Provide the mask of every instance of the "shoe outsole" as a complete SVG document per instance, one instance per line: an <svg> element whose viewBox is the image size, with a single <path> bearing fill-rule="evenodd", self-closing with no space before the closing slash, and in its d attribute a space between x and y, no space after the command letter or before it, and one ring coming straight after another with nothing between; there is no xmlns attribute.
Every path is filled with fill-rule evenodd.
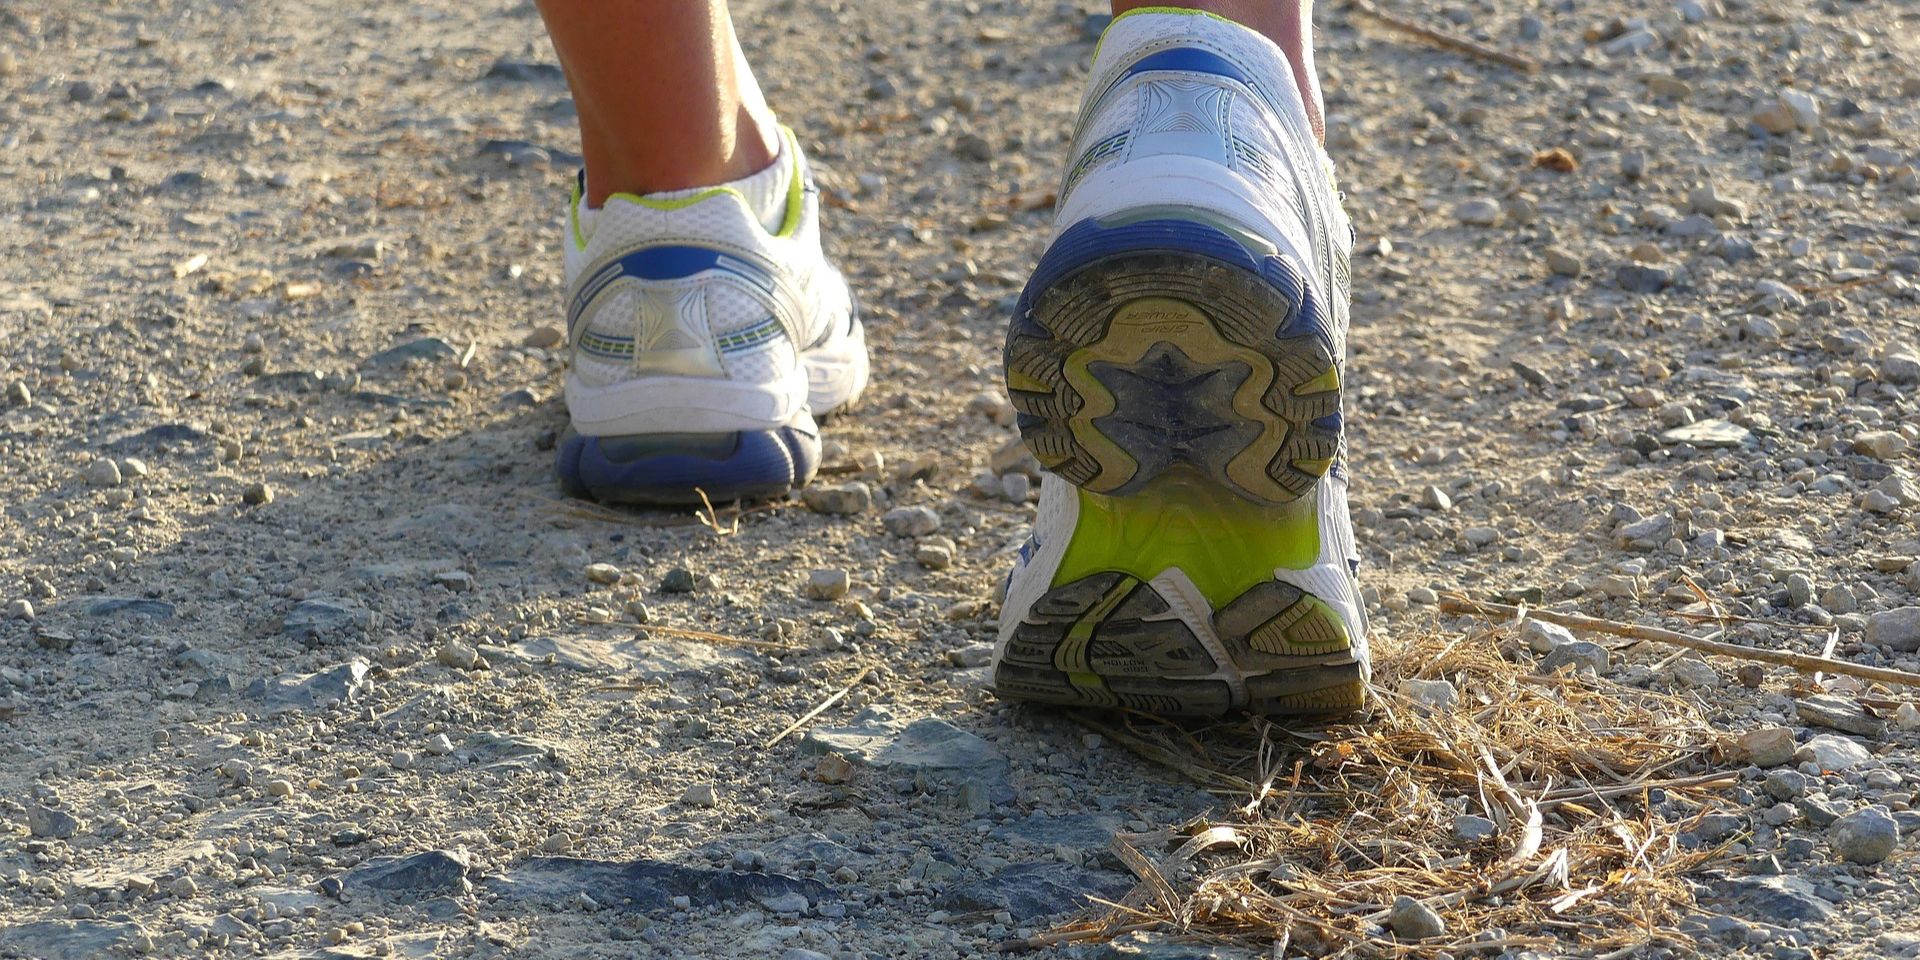
<svg viewBox="0 0 1920 960"><path fill-rule="evenodd" d="M1274 254L1257 259L1223 230L1192 221L1150 220L1105 229L1105 240L1120 248L1030 288L1009 330L1005 358L1008 387L1023 437L1042 466L1084 489L1115 495L1134 494L1174 465L1185 464L1248 500L1284 504L1310 494L1337 456L1342 426L1338 364L1307 285L1288 261Z"/></svg>
<svg viewBox="0 0 1920 960"><path fill-rule="evenodd" d="M780 497L812 480L821 460L821 447L817 429L789 425L776 430L707 434L658 434L606 437L582 436L569 428L557 444L555 470L565 493L605 503L647 506L686 506L703 504L702 495L713 504Z"/></svg>
<svg viewBox="0 0 1920 960"><path fill-rule="evenodd" d="M1272 576L1276 567L1307 568L1320 555L1315 487L1338 455L1342 425L1339 368L1321 311L1293 263L1222 226L1190 218L1155 215L1120 223L1081 222L1063 233L1043 258L1010 326L1005 355L1009 391L1025 441L1043 467L1079 487L1080 517L1050 589L1024 612L995 663L994 685L1006 697L1050 703L1131 708L1159 715L1215 715L1240 709L1271 715L1351 712L1363 703L1367 672L1337 611L1321 600ZM1199 596L1167 597L1153 581L1164 570L1178 570Z"/></svg>

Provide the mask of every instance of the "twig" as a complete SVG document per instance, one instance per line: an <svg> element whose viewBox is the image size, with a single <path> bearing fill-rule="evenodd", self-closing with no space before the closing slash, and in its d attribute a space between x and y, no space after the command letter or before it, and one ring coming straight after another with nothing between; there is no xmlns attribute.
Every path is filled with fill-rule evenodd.
<svg viewBox="0 0 1920 960"><path fill-rule="evenodd" d="M1412 19L1384 11L1369 0L1352 0L1351 9L1376 19L1399 30L1428 40L1448 49L1507 66L1529 74L1540 71L1540 63L1531 58L1497 49L1451 32L1428 26Z"/></svg>
<svg viewBox="0 0 1920 960"><path fill-rule="evenodd" d="M1780 664L1809 674L1824 671L1903 686L1920 687L1920 674L1889 668L1874 667L1826 657L1819 657L1795 652L1752 647L1706 639L1660 628L1619 622L1576 614L1565 614L1480 601L1457 595L1441 597L1440 609L1444 612L1472 616L1491 621L1523 616L1571 628L1679 646L1705 653L1740 659Z"/></svg>
<svg viewBox="0 0 1920 960"><path fill-rule="evenodd" d="M853 677L846 686L823 701L763 744L763 749L771 748L826 710L830 708L844 698L876 668L877 664L869 664Z"/></svg>

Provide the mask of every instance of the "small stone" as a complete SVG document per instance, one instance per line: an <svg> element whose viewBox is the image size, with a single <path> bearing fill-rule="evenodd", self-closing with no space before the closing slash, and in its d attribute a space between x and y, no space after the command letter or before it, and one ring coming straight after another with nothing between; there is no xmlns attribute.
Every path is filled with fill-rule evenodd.
<svg viewBox="0 0 1920 960"><path fill-rule="evenodd" d="M1445 512L1452 509L1453 502L1450 496L1438 486L1430 485L1422 489L1419 500L1419 505L1423 508L1439 512Z"/></svg>
<svg viewBox="0 0 1920 960"><path fill-rule="evenodd" d="M24 382L15 381L8 386L6 393L7 400L10 406L24 407L30 405L33 400L32 392Z"/></svg>
<svg viewBox="0 0 1920 960"><path fill-rule="evenodd" d="M948 569L953 563L955 548L951 541L930 540L917 543L915 550L915 560L925 569L938 571Z"/></svg>
<svg viewBox="0 0 1920 960"><path fill-rule="evenodd" d="M525 346L540 349L548 349L559 346L566 341L566 333L557 327L550 325L542 325L532 330L522 341Z"/></svg>
<svg viewBox="0 0 1920 960"><path fill-rule="evenodd" d="M966 669L981 667L987 665L992 656L992 643L978 643L947 651L947 659L950 665L957 668Z"/></svg>
<svg viewBox="0 0 1920 960"><path fill-rule="evenodd" d="M670 594L690 593L696 590L699 585L698 580L690 569L683 567L676 567L669 570L662 578L659 587L662 592Z"/></svg>
<svg viewBox="0 0 1920 960"><path fill-rule="evenodd" d="M251 482L244 487L242 493L242 499L245 504L256 506L273 503L275 496L275 492L271 486L263 482Z"/></svg>
<svg viewBox="0 0 1920 960"><path fill-rule="evenodd" d="M293 796L294 786L290 781L283 779L278 779L267 782L266 791L270 796L284 798Z"/></svg>
<svg viewBox="0 0 1920 960"><path fill-rule="evenodd" d="M804 594L808 599L820 601L838 600L847 595L850 587L850 576L844 569L818 569L810 573L804 587Z"/></svg>
<svg viewBox="0 0 1920 960"><path fill-rule="evenodd" d="M1897 847L1899 840L1898 824L1886 808L1878 805L1867 807L1838 818L1828 830L1828 839L1836 854L1849 862L1866 865L1877 864L1887 859Z"/></svg>
<svg viewBox="0 0 1920 960"><path fill-rule="evenodd" d="M9 602L6 614L6 619L12 620L31 621L35 619L36 611L31 601L25 598L19 598Z"/></svg>
<svg viewBox="0 0 1920 960"><path fill-rule="evenodd" d="M1465 225L1489 227L1498 223L1503 209L1497 201L1486 198L1475 198L1463 202L1454 208L1454 215L1456 220Z"/></svg>
<svg viewBox="0 0 1920 960"><path fill-rule="evenodd" d="M1596 674L1604 674L1607 670L1610 657L1606 648L1596 643L1576 640L1556 647L1539 662L1538 671L1544 674L1554 673L1563 666L1572 666L1576 672L1590 671Z"/></svg>
<svg viewBox="0 0 1920 960"><path fill-rule="evenodd" d="M689 805L703 807L714 807L717 803L717 794L715 786L711 783L690 784L684 791L682 798L683 802Z"/></svg>
<svg viewBox="0 0 1920 960"><path fill-rule="evenodd" d="M418 757L413 751L401 749L394 751L389 760L390 765L397 770L411 770L418 764Z"/></svg>
<svg viewBox="0 0 1920 960"><path fill-rule="evenodd" d="M1920 708L1909 702L1901 704L1894 714L1893 723L1898 729L1905 730L1920 729Z"/></svg>
<svg viewBox="0 0 1920 960"><path fill-rule="evenodd" d="M592 583L603 585L611 585L619 582L622 576L620 568L612 564L603 562L596 562L588 565L585 569L585 576Z"/></svg>
<svg viewBox="0 0 1920 960"><path fill-rule="evenodd" d="M1806 794L1809 788L1809 778L1804 774L1790 768L1782 768L1769 771L1762 784L1762 790L1777 801L1789 801L1796 800Z"/></svg>
<svg viewBox="0 0 1920 960"><path fill-rule="evenodd" d="M1687 444L1700 449L1733 448L1750 444L1754 439L1753 434L1747 429L1723 419L1705 419L1664 431L1660 436L1662 442L1669 445Z"/></svg>
<svg viewBox="0 0 1920 960"><path fill-rule="evenodd" d="M1864 747L1848 738L1827 734L1821 734L1811 738L1796 751L1793 759L1798 763L1813 762L1822 772L1843 772L1871 759L1871 753Z"/></svg>
<svg viewBox="0 0 1920 960"><path fill-rule="evenodd" d="M1714 667L1704 660L1694 657L1684 657L1670 664L1667 670L1668 676L1677 687L1716 689L1724 684L1724 680Z"/></svg>
<svg viewBox="0 0 1920 960"><path fill-rule="evenodd" d="M1543 655L1552 653L1554 649L1563 644L1575 642L1576 638L1571 631L1560 625L1533 619L1528 619L1523 622L1521 629L1521 638L1534 653Z"/></svg>
<svg viewBox="0 0 1920 960"><path fill-rule="evenodd" d="M1459 702L1459 694L1452 682L1445 680L1426 680L1409 678L1401 680L1398 686L1398 692L1430 711L1442 711L1450 709Z"/></svg>
<svg viewBox="0 0 1920 960"><path fill-rule="evenodd" d="M995 150L991 143L983 137L972 133L961 134L953 143L953 155L965 160L984 163L992 161L995 156Z"/></svg>
<svg viewBox="0 0 1920 960"><path fill-rule="evenodd" d="M802 491L802 500L809 509L817 513L832 515L850 515L863 512L870 508L872 503L872 491L866 483L856 481L840 485L828 486L809 486Z"/></svg>
<svg viewBox="0 0 1920 960"><path fill-rule="evenodd" d="M1855 702L1845 698L1831 695L1814 695L1796 703L1797 716L1810 724L1868 737L1880 737L1885 731L1885 721L1871 715Z"/></svg>
<svg viewBox="0 0 1920 960"><path fill-rule="evenodd" d="M181 876L172 881L167 888L178 899L190 899L200 893L197 884L191 877Z"/></svg>
<svg viewBox="0 0 1920 960"><path fill-rule="evenodd" d="M449 737L444 733L439 733L429 739L424 748L427 752L436 756L443 756L451 754L455 749Z"/></svg>
<svg viewBox="0 0 1920 960"><path fill-rule="evenodd" d="M26 817L29 833L35 837L55 839L68 839L73 837L78 830L79 824L76 819L65 811L34 803L27 805Z"/></svg>
<svg viewBox="0 0 1920 960"><path fill-rule="evenodd" d="M473 646L458 640L449 640L436 651L436 659L440 664L462 670L472 670L481 663L481 656Z"/></svg>
<svg viewBox="0 0 1920 960"><path fill-rule="evenodd" d="M1865 639L1868 644L1883 646L1897 652L1920 652L1920 606L1907 606L1875 613L1868 617L1865 632Z"/></svg>
<svg viewBox="0 0 1920 960"><path fill-rule="evenodd" d="M814 768L814 778L823 783L839 784L848 782L853 776L854 766L849 760L837 754L823 754L816 762Z"/></svg>
<svg viewBox="0 0 1920 960"><path fill-rule="evenodd" d="M1584 272L1584 262L1578 257L1558 248L1548 248L1544 254L1545 263L1553 274L1566 277L1578 277Z"/></svg>
<svg viewBox="0 0 1920 960"><path fill-rule="evenodd" d="M1910 446L1906 438L1899 433L1891 431L1872 431L1856 435L1852 441L1855 451L1882 461L1894 460L1905 453Z"/></svg>
<svg viewBox="0 0 1920 960"><path fill-rule="evenodd" d="M1385 922L1399 940L1420 940L1439 936L1447 930L1444 920L1433 910L1422 902L1406 896L1398 896L1395 901Z"/></svg>
<svg viewBox="0 0 1920 960"><path fill-rule="evenodd" d="M1490 819L1475 815L1460 815L1454 819L1452 831L1455 838L1467 842L1474 842L1493 836L1496 831L1496 823Z"/></svg>
<svg viewBox="0 0 1920 960"><path fill-rule="evenodd" d="M1754 765L1762 767L1777 767L1792 761L1799 747L1790 728L1774 726L1755 729L1741 734L1737 741L1739 754Z"/></svg>
<svg viewBox="0 0 1920 960"><path fill-rule="evenodd" d="M1673 275L1671 269L1636 263L1626 263L1617 267L1615 272L1616 280L1620 287L1632 293L1651 294L1660 292L1672 283Z"/></svg>
<svg viewBox="0 0 1920 960"><path fill-rule="evenodd" d="M921 506L902 506L888 511L882 518L883 525L888 532L896 536L909 537L924 536L935 532L940 529L941 521L939 515L929 507Z"/></svg>
<svg viewBox="0 0 1920 960"><path fill-rule="evenodd" d="M123 479L119 466L112 459L102 457L90 462L84 472L84 479L89 486L103 488L118 487Z"/></svg>

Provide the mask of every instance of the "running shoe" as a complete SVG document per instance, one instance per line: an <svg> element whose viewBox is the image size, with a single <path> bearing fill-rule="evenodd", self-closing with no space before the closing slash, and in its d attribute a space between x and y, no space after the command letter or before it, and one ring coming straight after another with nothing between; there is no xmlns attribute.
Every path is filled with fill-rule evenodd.
<svg viewBox="0 0 1920 960"><path fill-rule="evenodd" d="M813 478L821 457L817 418L851 404L865 387L869 371L863 331L848 284L821 252L817 193L792 132L783 128L776 166L733 185L655 195L615 194L598 210L584 207L585 172L578 179L568 208L565 269L570 368L564 389L571 425L558 444L555 471L568 494L608 502L667 505L779 497ZM777 189L759 213L749 193Z"/></svg>
<svg viewBox="0 0 1920 960"><path fill-rule="evenodd" d="M1161 8L1119 16L1101 40L1059 195L1055 234L1016 306L1003 355L1007 385L1025 443L1045 470L1036 524L1007 582L992 670L998 693L1020 700L1128 708L1161 715L1342 713L1361 706L1370 667L1346 493L1341 405L1352 233L1287 60L1271 40L1208 14Z"/></svg>

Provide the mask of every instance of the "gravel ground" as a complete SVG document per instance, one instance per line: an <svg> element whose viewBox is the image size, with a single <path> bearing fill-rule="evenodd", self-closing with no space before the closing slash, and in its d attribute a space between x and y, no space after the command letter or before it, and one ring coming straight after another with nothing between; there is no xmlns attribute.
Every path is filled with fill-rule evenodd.
<svg viewBox="0 0 1920 960"><path fill-rule="evenodd" d="M28 3L0 5L0 525L0 956L957 957L1048 928L1090 894L1116 899L1132 885L1106 840L1234 805L1052 713L1000 704L981 687L996 586L1030 520L1032 497L996 372L1005 313L1047 236L1050 194L1099 21L1076 4L742 2L742 31L773 104L801 133L827 195L828 244L866 304L877 374L862 408L828 426L828 491L718 518L601 510L562 499L549 475L563 357L555 347L564 184L578 158L572 107L530 3ZM1735 642L1816 652L1834 630L1836 657L1920 671L1920 154L1920 9L1899 0L1420 3L1398 10L1542 61L1536 75L1430 47L1338 8L1320 14L1332 148L1358 231L1351 391L1356 517L1382 655L1411 630L1459 630L1430 606L1447 589L1671 627L1710 596ZM1608 642L1611 678L1696 698L1727 735L1737 785L1682 836L1732 846L1700 884L1699 950L1786 958L1920 953L1919 730L1911 693ZM1048 948L1069 956L1217 956L1138 936L1123 944ZM816 705L850 688L808 728L767 744Z"/></svg>

